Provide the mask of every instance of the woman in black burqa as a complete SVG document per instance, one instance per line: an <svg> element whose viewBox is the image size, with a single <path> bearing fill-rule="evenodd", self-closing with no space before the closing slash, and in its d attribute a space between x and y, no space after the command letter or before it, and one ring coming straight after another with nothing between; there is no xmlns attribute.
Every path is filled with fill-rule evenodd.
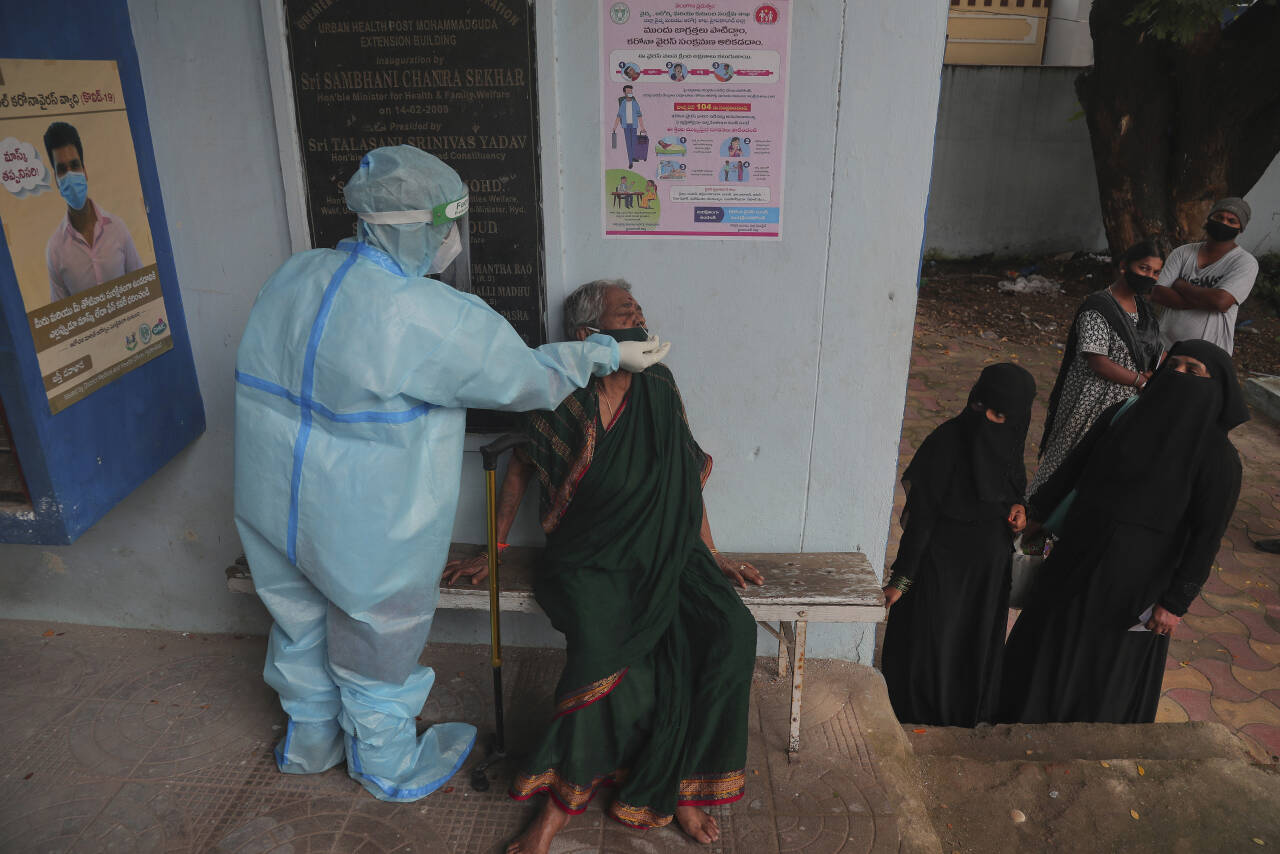
<svg viewBox="0 0 1280 854"><path fill-rule="evenodd" d="M1226 433L1249 418L1229 355L1215 345L1200 340L1179 342L1133 404L1118 404L1107 410L1050 479L1029 499L1028 516L1041 521L1073 493L1058 543L1044 565L1007 643L1000 717L1008 722L1091 721L1125 723L1154 721L1171 633L1206 579L1240 492L1241 462Z"/></svg>
<svg viewBox="0 0 1280 854"><path fill-rule="evenodd" d="M1026 524L1021 502L1026 486L1023 452L1036 382L1024 368L1006 362L985 368L971 391L964 411L935 429L922 444L902 477L907 496L902 518L903 534L885 593L889 611L882 655L882 670L896 715L903 722L967 726L991 719L998 690L1003 643L1007 624L1013 535Z"/></svg>

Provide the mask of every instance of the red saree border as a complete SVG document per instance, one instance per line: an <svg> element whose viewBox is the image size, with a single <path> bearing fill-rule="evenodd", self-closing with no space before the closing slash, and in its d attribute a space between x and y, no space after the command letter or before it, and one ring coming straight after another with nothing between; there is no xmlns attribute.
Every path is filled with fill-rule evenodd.
<svg viewBox="0 0 1280 854"><path fill-rule="evenodd" d="M604 698L614 690L628 671L628 666L622 669L557 700L555 719L559 718L587 707Z"/></svg>
<svg viewBox="0 0 1280 854"><path fill-rule="evenodd" d="M681 780L679 785L677 803L682 806L708 806L732 803L742 798L745 791L745 769L736 771L701 775Z"/></svg>
<svg viewBox="0 0 1280 854"><path fill-rule="evenodd" d="M597 418L589 418L578 400L571 395L563 404L572 416L582 425L583 433L582 447L572 462L568 473L559 489L553 492L550 488L550 477L545 471L539 471L539 478L550 493L547 510L540 522L546 534L553 532L562 519L574 497L579 483L585 475L593 460L597 441ZM569 450L542 422L535 422L536 428L551 440L558 451L568 459Z"/></svg>
<svg viewBox="0 0 1280 854"><path fill-rule="evenodd" d="M627 409L627 403L631 398L631 389L627 388L627 393L622 395L622 402L618 404L618 411L613 413L613 418L604 428L605 433L613 429L613 425L618 423L618 420Z"/></svg>
<svg viewBox="0 0 1280 854"><path fill-rule="evenodd" d="M580 815L602 787L615 785L619 778L625 777L625 771L616 771L596 778L589 784L584 786L573 783L560 776L555 769L549 769L538 774L531 775L521 774L516 776L509 789L508 794L513 800L525 801L537 794L545 792L561 810L571 815Z"/></svg>

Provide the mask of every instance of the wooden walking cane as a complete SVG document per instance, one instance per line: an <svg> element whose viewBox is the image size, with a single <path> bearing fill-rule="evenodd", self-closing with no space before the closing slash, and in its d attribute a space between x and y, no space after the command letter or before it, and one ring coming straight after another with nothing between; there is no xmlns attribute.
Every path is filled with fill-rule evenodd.
<svg viewBox="0 0 1280 854"><path fill-rule="evenodd" d="M471 771L470 785L476 791L488 791L489 785L487 770L506 758L503 700L500 622L499 577L496 507L496 466L498 458L507 451L527 443L528 439L521 434L506 434L480 448L485 473L486 489L488 579L490 603L491 663L493 675L495 714L495 732L488 756Z"/></svg>

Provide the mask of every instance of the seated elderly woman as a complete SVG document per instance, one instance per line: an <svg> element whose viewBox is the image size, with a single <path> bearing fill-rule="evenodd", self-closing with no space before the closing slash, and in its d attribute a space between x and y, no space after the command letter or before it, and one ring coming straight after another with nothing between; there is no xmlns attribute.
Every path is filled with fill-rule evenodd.
<svg viewBox="0 0 1280 854"><path fill-rule="evenodd" d="M753 619L730 584L763 583L753 566L725 560L715 549L700 492L713 463L693 439L672 373L660 363L641 373L596 378L551 412L530 413L525 424L531 443L514 455L502 486L497 518L499 541L506 539L527 484L535 475L540 485L542 522L547 542L533 585L537 601L567 641L567 662L557 687L554 721L513 782L510 795L520 801L544 792L549 796L534 823L508 848L508 852L546 852L555 834L606 784L619 787L609 815L632 827L658 827L675 820L695 840L709 844L720 837L715 819L698 807L736 801L744 791L749 689L757 640ZM645 340L644 314L623 280L601 280L581 286L565 302L565 325L570 338L582 339L597 330L621 340ZM475 584L488 575L483 556L446 567L446 581L469 576Z"/></svg>

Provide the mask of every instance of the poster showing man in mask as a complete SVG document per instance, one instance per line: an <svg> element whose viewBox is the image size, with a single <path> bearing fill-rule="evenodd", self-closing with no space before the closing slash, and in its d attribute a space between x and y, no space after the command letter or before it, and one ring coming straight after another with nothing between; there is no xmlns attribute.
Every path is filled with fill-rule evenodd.
<svg viewBox="0 0 1280 854"><path fill-rule="evenodd" d="M130 370L172 349L169 323L158 274L151 231L119 75L114 61L0 60L0 185L0 222L26 312L52 413L57 413Z"/></svg>
<svg viewBox="0 0 1280 854"><path fill-rule="evenodd" d="M66 203L66 213L54 229L46 247L46 261L49 277L50 301L61 300L143 267L127 226L121 218L113 215L89 198L83 143L76 126L64 121L54 121L44 133L44 149L60 194Z"/></svg>

